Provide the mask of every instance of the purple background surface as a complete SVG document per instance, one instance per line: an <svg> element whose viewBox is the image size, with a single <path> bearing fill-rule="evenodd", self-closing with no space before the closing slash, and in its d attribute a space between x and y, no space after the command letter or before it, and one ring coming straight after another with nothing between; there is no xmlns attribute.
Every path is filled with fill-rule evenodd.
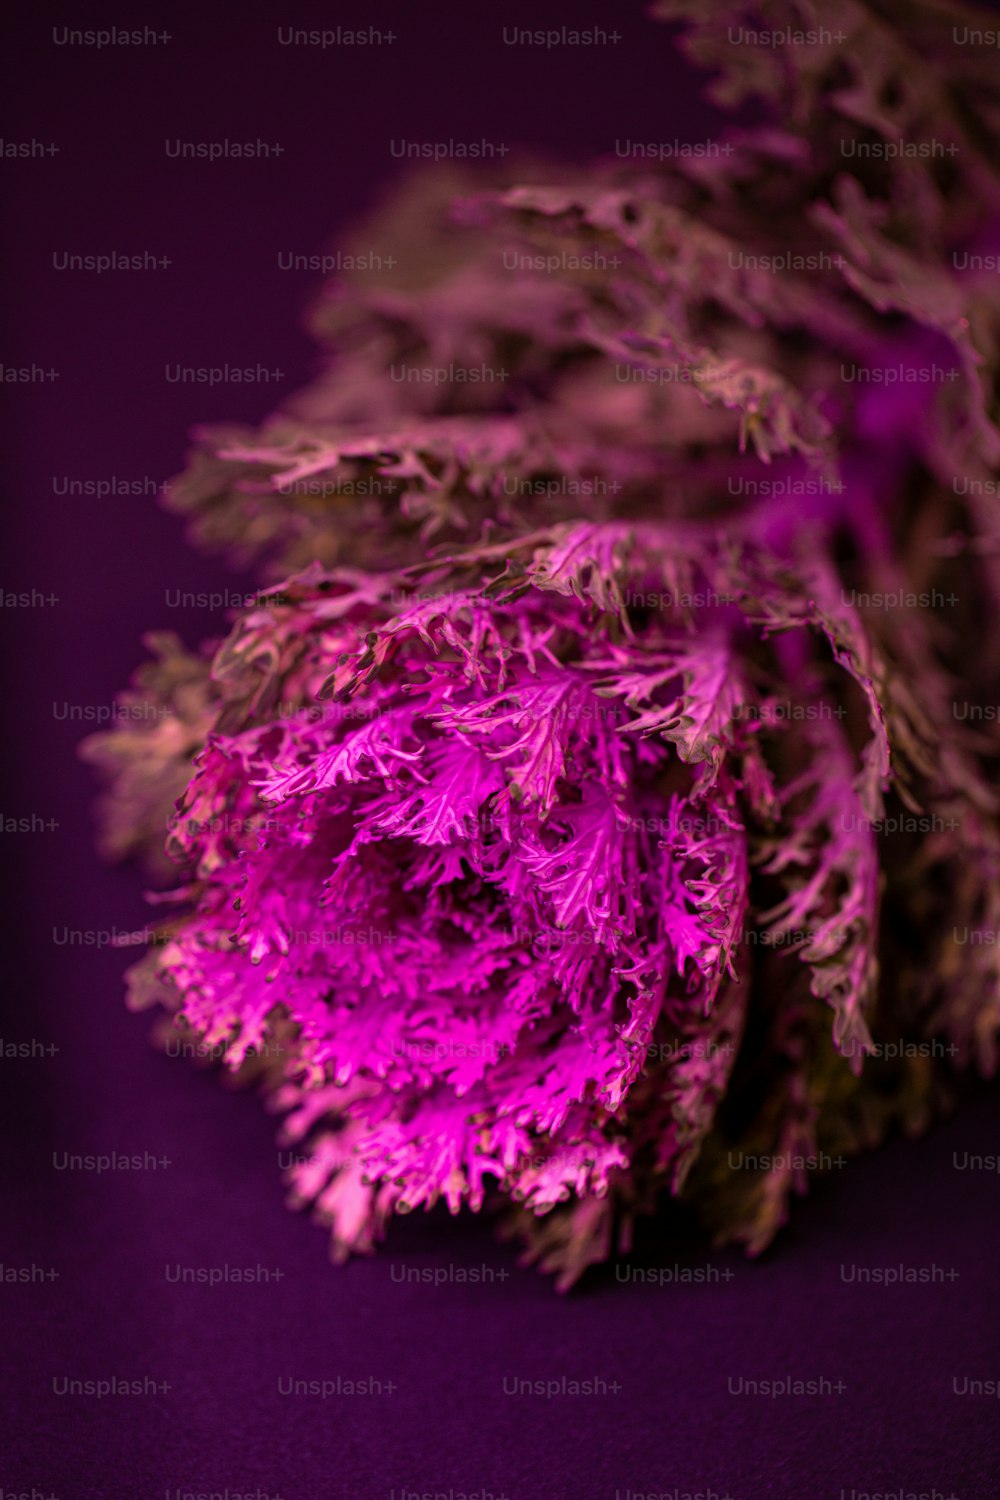
<svg viewBox="0 0 1000 1500"><path fill-rule="evenodd" d="M3 1267L40 1267L30 1284L0 1282L5 1380L0 1496L133 1497L192 1492L398 1500L409 1491L527 1500L705 1492L745 1499L907 1490L975 1500L998 1495L998 1401L954 1393L953 1381L1000 1379L994 1271L1000 1227L1000 1175L956 1168L967 1152L998 1151L997 1094L972 1084L966 1110L919 1143L899 1142L821 1183L763 1262L683 1251L648 1233L643 1265L702 1267L700 1284L624 1284L610 1269L564 1299L476 1220L435 1215L399 1222L380 1258L331 1269L324 1234L284 1207L272 1121L254 1098L150 1047L150 1023L122 1006L122 952L70 944L67 935L141 926L146 916L137 874L103 868L91 853L93 780L73 754L83 728L67 714L106 710L140 658L144 630L173 627L191 643L223 624L222 614L168 607L168 594L239 586L221 562L197 555L153 496L58 495L64 480L163 480L179 468L189 428L211 419L258 420L311 375L316 358L299 320L316 281L277 269L278 252L317 253L397 175L389 140L486 139L584 158L613 150L615 138L703 141L718 128L663 29L632 7L475 6L453 0L430 7L296 8L281 24L395 27L396 44L371 48L281 48L273 21L184 4L156 13L94 16L44 8L7 22L5 140L54 143L58 154L0 161L8 204L6 317L0 364L58 370L58 379L5 386L6 544L2 589L55 595L58 603L3 609L7 765L0 813L59 825L3 835L9 878L2 1042L29 1042L36 1056L2 1058ZM501 26L590 23L623 33L616 46L546 51L503 47ZM283 370L276 383L213 388L168 383L164 366L228 363ZM165 139L278 142L280 158L206 163L168 159ZM140 48L56 46L52 28L150 24L172 40ZM168 268L104 276L55 270L53 255L112 251L168 257ZM862 1287L842 1280L842 1265L939 1267L958 1276L930 1286ZM773 1399L730 1394L730 1382L788 1377L844 1382L841 1394ZM57 1169L64 1153L147 1153L169 1164L103 1174ZM263 1266L270 1278L253 1285L175 1285L177 1267ZM282 1396L279 1380L379 1379L382 1395ZM107 1399L57 1394L62 1381L115 1378L169 1388ZM601 1381L598 1396L505 1395L505 1380ZM482 1284L398 1284L404 1269L486 1268Z"/></svg>

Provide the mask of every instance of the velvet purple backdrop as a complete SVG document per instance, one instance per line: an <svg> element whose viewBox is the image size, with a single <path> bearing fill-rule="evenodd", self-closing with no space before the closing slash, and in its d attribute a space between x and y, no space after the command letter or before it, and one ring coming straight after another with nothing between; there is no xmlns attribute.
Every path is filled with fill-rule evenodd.
<svg viewBox="0 0 1000 1500"><path fill-rule="evenodd" d="M149 1019L125 1011L120 976L130 957L105 941L146 921L139 875L101 866L92 851L92 777L74 753L141 658L143 631L176 628L190 644L224 624L225 611L172 604L175 595L239 589L241 580L189 548L154 492L180 465L189 428L209 419L258 420L311 374L316 356L299 323L318 278L280 269L279 257L321 253L401 171L391 141L460 139L542 149L578 160L613 151L616 138L704 141L720 128L663 28L630 5L486 7L442 0L433 7L296 8L270 17L193 5L89 16L45 5L5 23L4 179L8 211L4 364L7 552L2 576L7 766L1 807L8 882L2 1068L4 1434L0 1443L0 1497L281 1496L286 1500L403 1500L408 1495L634 1500L642 1496L831 1497L907 1491L972 1500L998 1495L998 1405L962 1383L1000 1378L994 1299L1000 1176L968 1168L971 1155L997 1152L997 1095L970 1084L965 1110L917 1143L899 1141L821 1182L761 1263L697 1250L680 1223L667 1251L653 1225L641 1250L651 1281L611 1268L565 1298L494 1239L488 1221L434 1215L399 1222L377 1259L331 1268L324 1233L284 1207L274 1126L255 1099L151 1047ZM502 27L572 24L619 34L599 47L506 47ZM281 45L279 28L375 27L395 38L366 46ZM170 381L170 366L263 366L267 380L210 386ZM264 141L268 155L213 161L176 159L175 142ZM64 255L149 254L149 269L108 274L61 269ZM150 27L144 45L74 45L64 28ZM826 1381L821 1395L749 1396L741 1381ZM926 1270L918 1284L857 1285L851 1266ZM113 1153L140 1158L132 1169L72 1170L69 1158ZM554 1382L543 1394L510 1394L518 1381ZM571 1381L591 1381L592 1394L562 1394Z"/></svg>

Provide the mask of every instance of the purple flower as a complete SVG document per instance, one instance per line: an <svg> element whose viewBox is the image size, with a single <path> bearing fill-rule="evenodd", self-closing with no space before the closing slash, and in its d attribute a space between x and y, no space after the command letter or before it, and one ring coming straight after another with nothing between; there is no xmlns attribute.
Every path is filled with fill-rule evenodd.
<svg viewBox="0 0 1000 1500"><path fill-rule="evenodd" d="M987 148L999 104L995 67L975 46L952 46L940 13L917 0L900 32L864 5L834 6L815 45L730 46L729 30L758 20L743 0L657 0L696 61L716 69L715 101L762 104L771 122L732 134L712 152L451 180L418 176L366 233L399 272L328 285L312 321L330 360L317 381L260 429L205 429L171 496L201 542L286 581L234 620L226 641L195 656L163 638L129 700L156 711L87 745L111 781L105 843L113 854L167 850L181 874L177 914L131 979L134 1004L161 1003L244 1075L261 1078L303 1158L292 1170L293 1195L330 1224L337 1255L372 1248L395 1211L496 1201L533 1257L568 1285L590 1263L628 1245L634 1219L671 1193L693 1203L717 1239L766 1246L814 1162L924 1124L953 1064L996 1070L1000 1006L1000 827L994 786L997 645L983 626L1000 600L996 506L997 277L959 274L966 247L990 243L1000 219L1000 183ZM788 37L816 20L793 0L780 18Z"/></svg>

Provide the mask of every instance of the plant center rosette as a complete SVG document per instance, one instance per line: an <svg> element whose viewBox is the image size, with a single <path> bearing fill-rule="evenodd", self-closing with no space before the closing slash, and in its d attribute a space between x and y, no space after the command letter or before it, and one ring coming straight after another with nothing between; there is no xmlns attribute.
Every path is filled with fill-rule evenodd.
<svg viewBox="0 0 1000 1500"><path fill-rule="evenodd" d="M452 1212L496 1198L563 1286L629 1238L632 1221L666 1190L728 1205L713 1216L718 1233L758 1249L771 1238L803 1173L794 1156L823 1143L825 1089L842 1115L874 1042L884 795L896 781L886 726L883 667L857 616L820 562L797 568L753 542L675 528L571 524L496 550L483 549L400 576L308 569L240 616L211 664L212 718L169 843L188 880L175 896L184 906L133 974L136 1004L156 998L238 1070L256 1055L299 1157L292 1190L330 1225L337 1257L373 1247L391 1215L446 1201ZM789 1164L739 1179L721 1161L733 1141L789 1151ZM755 1109L746 1103L777 1070L782 1084Z"/></svg>

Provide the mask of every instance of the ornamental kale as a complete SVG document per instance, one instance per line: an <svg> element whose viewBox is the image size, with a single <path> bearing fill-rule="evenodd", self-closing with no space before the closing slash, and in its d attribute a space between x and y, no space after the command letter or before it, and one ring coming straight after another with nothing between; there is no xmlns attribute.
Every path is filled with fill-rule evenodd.
<svg viewBox="0 0 1000 1500"><path fill-rule="evenodd" d="M169 501L191 517L194 538L277 581L199 654L162 637L134 692L160 710L87 743L111 781L104 835L111 854L143 853L180 871L156 945L130 975L134 1005L158 1005L263 1086L304 1156L291 1171L292 1195L330 1226L336 1257L373 1249L393 1214L433 1205L495 1207L561 1287L630 1242L635 1221L671 1194L693 1205L717 1241L766 1247L806 1182L806 1162L923 1126L948 1089L944 1060L994 1071L1000 1030L1000 946L959 937L1000 931L1000 811L994 786L996 641L967 653L1000 594L996 491L1000 281L963 270L1000 238L1000 181L991 161L1000 114L999 82L977 49L948 43L957 7L908 3L894 30L890 6L836 5L821 20L850 34L851 46L727 47L726 29L764 14L774 30L818 25L806 0L757 7L658 0L728 106L755 100L771 119L730 136L725 154L557 171L526 162L506 180L416 178L365 237L400 252L398 277L331 286L313 318L332 359L317 383L260 430L205 430Z"/></svg>

